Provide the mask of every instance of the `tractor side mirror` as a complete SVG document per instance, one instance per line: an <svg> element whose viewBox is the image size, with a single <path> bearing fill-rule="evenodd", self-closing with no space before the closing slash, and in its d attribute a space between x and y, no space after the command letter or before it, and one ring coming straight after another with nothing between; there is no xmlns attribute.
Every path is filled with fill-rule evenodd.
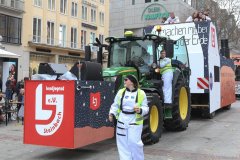
<svg viewBox="0 0 240 160"><path fill-rule="evenodd" d="M171 58L173 58L174 50L174 41L172 40L167 40L166 42L165 49L166 53L166 57Z"/></svg>

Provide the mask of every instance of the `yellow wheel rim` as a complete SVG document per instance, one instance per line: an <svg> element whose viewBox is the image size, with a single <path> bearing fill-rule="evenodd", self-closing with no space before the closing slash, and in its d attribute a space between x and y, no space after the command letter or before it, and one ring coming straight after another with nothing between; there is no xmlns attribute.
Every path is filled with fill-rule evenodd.
<svg viewBox="0 0 240 160"><path fill-rule="evenodd" d="M180 91L179 101L179 105L180 115L183 121L184 120L185 120L187 116L188 110L188 96L187 91L185 87L182 87Z"/></svg>
<svg viewBox="0 0 240 160"><path fill-rule="evenodd" d="M158 127L159 119L159 115L158 110L156 105L154 105L151 107L150 116L150 128L152 133L155 133L157 131Z"/></svg>

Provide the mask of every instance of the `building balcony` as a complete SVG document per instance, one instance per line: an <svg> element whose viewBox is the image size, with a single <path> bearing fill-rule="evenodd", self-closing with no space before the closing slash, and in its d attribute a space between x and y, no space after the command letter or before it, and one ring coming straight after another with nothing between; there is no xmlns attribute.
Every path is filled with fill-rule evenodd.
<svg viewBox="0 0 240 160"><path fill-rule="evenodd" d="M22 0L0 0L0 9L1 7L4 8L18 12L23 13L24 11L24 1Z"/></svg>
<svg viewBox="0 0 240 160"><path fill-rule="evenodd" d="M32 35L29 36L29 40L28 42L29 46L42 47L52 49L62 50L75 52L82 53L84 52L85 46L84 44L78 43L74 43L70 41L67 41L56 39L45 37L38 36Z"/></svg>

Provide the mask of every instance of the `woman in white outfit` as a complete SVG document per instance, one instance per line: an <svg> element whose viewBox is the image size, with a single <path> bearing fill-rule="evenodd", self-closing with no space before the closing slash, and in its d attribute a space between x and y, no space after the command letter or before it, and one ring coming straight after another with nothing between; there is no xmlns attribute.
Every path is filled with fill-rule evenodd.
<svg viewBox="0 0 240 160"><path fill-rule="evenodd" d="M149 110L149 108L147 104L147 100L146 95L144 91L138 88L138 82L135 76L129 74L124 80L124 84L125 88L119 90L114 100L114 102L111 106L109 114L109 121L113 122L113 116L115 116L117 120L116 133L117 146L120 158L120 160L144 160L143 144L141 139L141 135L143 126L143 116L147 114Z"/></svg>

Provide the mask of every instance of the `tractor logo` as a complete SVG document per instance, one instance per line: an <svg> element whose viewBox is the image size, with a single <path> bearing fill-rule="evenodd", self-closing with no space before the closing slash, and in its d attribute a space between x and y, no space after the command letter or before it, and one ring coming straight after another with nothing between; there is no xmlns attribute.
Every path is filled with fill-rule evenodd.
<svg viewBox="0 0 240 160"><path fill-rule="evenodd" d="M101 102L101 96L100 92L96 92L98 93L90 93L90 107L92 110L96 110L99 109Z"/></svg>
<svg viewBox="0 0 240 160"><path fill-rule="evenodd" d="M63 119L64 109L63 111L64 98L63 94L43 94L43 85L39 84L36 89L35 98L36 96L35 105L35 119L36 123L35 128L38 134L44 136L48 136L53 135L60 127ZM52 87L50 88L51 90L47 87L46 86L46 90L50 91L54 92L58 92L60 90L64 90L64 87ZM42 101L45 100L44 102Z"/></svg>
<svg viewBox="0 0 240 160"><path fill-rule="evenodd" d="M216 48L215 47L216 43L215 39L215 35L216 31L215 33L215 28L211 27L211 35L212 43L212 47Z"/></svg>

